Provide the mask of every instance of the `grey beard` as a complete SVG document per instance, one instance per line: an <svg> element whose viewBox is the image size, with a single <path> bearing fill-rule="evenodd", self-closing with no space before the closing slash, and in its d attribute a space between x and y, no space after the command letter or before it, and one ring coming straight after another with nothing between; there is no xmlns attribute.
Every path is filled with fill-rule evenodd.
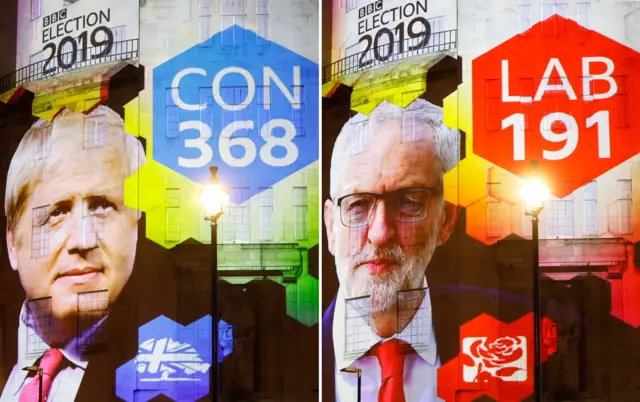
<svg viewBox="0 0 640 402"><path fill-rule="evenodd" d="M397 303L399 292L412 289L420 284L416 285L424 276L425 270L435 248L436 235L431 237L427 244L423 244L410 250L409 255L405 254L400 246L390 247L382 247L374 250L370 247L366 247L358 254L352 257L344 288L348 298L353 298L370 296L369 313L378 313L388 311ZM354 282L354 267L364 262L375 258L385 258L394 262L397 266L388 272L384 272L374 276L367 276L366 281Z"/></svg>

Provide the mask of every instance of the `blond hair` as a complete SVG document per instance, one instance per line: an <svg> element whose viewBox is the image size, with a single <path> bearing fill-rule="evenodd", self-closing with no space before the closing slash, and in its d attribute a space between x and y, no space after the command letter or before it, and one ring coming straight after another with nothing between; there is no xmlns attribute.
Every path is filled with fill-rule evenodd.
<svg viewBox="0 0 640 402"><path fill-rule="evenodd" d="M133 136L124 132L124 120L109 107L101 105L86 115L64 108L54 119L52 123L42 119L35 122L23 137L12 159L8 172L5 195L5 213L7 217L7 228L13 230L24 212L24 208L33 192L43 173L50 167L51 159L46 157L46 149L52 149L54 143L60 139L53 129L54 126L66 124L81 115L86 123L87 118L96 118L97 130L104 131L104 142L112 144L121 150L121 155L126 178L135 173L147 160L141 143ZM84 141L86 134L83 130L80 140ZM73 154L67 157L73 158Z"/></svg>

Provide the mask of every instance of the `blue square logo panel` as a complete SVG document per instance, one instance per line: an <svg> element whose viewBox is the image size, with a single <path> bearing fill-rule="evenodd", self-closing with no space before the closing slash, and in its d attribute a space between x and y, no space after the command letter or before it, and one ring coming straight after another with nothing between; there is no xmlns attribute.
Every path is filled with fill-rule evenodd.
<svg viewBox="0 0 640 402"><path fill-rule="evenodd" d="M145 402L161 394L179 402L193 402L209 394L211 359L211 316L207 315L187 326L183 326L164 316L160 316L139 328L139 344L137 356L116 370L116 395L127 402ZM221 363L225 357L233 352L233 330L231 325L221 321L219 323L218 362Z"/></svg>

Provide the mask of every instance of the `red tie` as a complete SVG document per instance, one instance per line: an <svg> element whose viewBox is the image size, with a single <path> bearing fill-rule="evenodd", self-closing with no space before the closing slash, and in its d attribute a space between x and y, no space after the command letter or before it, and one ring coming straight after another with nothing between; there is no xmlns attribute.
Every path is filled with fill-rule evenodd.
<svg viewBox="0 0 640 402"><path fill-rule="evenodd" d="M382 371L381 385L378 396L378 402L405 402L403 378L405 354L404 346L408 346L407 342L399 341L396 338L384 343L375 345L370 351L377 357Z"/></svg>
<svg viewBox="0 0 640 402"><path fill-rule="evenodd" d="M40 360L39 366L43 371L42 381L43 380L42 389L43 399L46 400L54 377L57 373L63 359L63 355L59 349L50 349L45 351ZM20 395L19 402L37 402L39 397L39 388L40 376L36 374L36 377L25 386L23 388Z"/></svg>

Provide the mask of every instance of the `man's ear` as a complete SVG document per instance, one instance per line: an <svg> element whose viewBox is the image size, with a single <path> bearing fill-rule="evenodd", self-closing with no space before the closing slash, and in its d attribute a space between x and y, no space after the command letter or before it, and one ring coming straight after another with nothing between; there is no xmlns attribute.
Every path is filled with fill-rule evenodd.
<svg viewBox="0 0 640 402"><path fill-rule="evenodd" d="M439 246L447 242L454 228L457 221L458 215L461 208L448 202L445 202L444 211L439 227L438 236L438 241L437 245Z"/></svg>
<svg viewBox="0 0 640 402"><path fill-rule="evenodd" d="M13 231L7 227L6 232L6 237L7 247L10 264L13 270L17 270L17 251L15 245L15 241Z"/></svg>
<svg viewBox="0 0 640 402"><path fill-rule="evenodd" d="M334 202L330 199L326 199L324 206L324 219L325 227L327 235L328 243L328 249L332 255L334 255L335 237L333 230L334 218Z"/></svg>

